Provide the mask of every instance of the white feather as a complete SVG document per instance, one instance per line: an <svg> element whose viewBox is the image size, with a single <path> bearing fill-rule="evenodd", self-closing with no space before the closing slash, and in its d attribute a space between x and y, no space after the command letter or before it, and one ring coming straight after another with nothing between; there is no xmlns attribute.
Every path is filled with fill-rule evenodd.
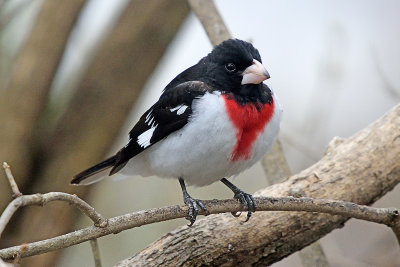
<svg viewBox="0 0 400 267"><path fill-rule="evenodd" d="M184 105L183 105L178 109L177 114L178 115L180 115L184 113L188 106Z"/></svg>
<svg viewBox="0 0 400 267"><path fill-rule="evenodd" d="M154 126L148 130L139 135L137 139L137 143L142 147L145 148L149 146L151 144L150 141L155 130L157 126L156 124L155 126Z"/></svg>
<svg viewBox="0 0 400 267"><path fill-rule="evenodd" d="M149 117L150 120L148 122L146 121L149 126L151 126L153 122L154 118L155 117L150 116L152 117Z"/></svg>
<svg viewBox="0 0 400 267"><path fill-rule="evenodd" d="M148 176L155 175L168 178L176 178L183 177L188 184L201 186L213 183L224 177L229 177L237 174L252 166L271 148L279 130L281 111L279 104L275 98L275 110L271 119L254 143L250 159L231 162L231 155L236 143L236 130L227 115L223 98L220 93L215 93L207 93L202 97L194 100L192 106L193 112L187 125L160 141L130 160L126 166L121 170L121 174ZM154 131L149 130L140 136L140 144L147 145ZM179 111L184 106L173 108Z"/></svg>
<svg viewBox="0 0 400 267"><path fill-rule="evenodd" d="M151 115L152 111L151 109L148 114L146 116L146 123L147 121Z"/></svg>
<svg viewBox="0 0 400 267"><path fill-rule="evenodd" d="M185 105L182 104L170 109L171 112L173 112L177 111L177 115L179 115L183 114L188 107L189 106Z"/></svg>
<svg viewBox="0 0 400 267"><path fill-rule="evenodd" d="M170 109L171 112L174 112L183 106L181 105L178 106Z"/></svg>

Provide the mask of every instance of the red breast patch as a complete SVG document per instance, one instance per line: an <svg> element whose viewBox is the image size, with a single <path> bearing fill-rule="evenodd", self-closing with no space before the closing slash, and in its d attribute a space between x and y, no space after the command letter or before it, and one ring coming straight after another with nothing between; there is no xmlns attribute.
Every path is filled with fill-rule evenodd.
<svg viewBox="0 0 400 267"><path fill-rule="evenodd" d="M264 130L265 126L271 118L274 111L274 103L258 104L250 103L243 105L239 104L238 102L226 95L223 95L224 100L227 112L231 121L236 129L236 144L231 155L231 161L236 161L240 159L246 160L250 159L252 146L257 137Z"/></svg>

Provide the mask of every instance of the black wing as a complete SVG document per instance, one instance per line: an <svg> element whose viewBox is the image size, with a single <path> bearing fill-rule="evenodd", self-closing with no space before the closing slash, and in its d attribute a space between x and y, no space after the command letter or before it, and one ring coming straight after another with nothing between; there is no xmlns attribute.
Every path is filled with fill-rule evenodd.
<svg viewBox="0 0 400 267"><path fill-rule="evenodd" d="M201 81L188 81L177 85L173 87L167 87L159 99L149 110L144 113L136 125L132 129L129 134L130 139L128 144L117 153L117 158L115 164L110 173L110 176L122 169L130 159L159 141L186 125L192 112L192 101L197 98L203 95L208 91L211 91L211 88Z"/></svg>

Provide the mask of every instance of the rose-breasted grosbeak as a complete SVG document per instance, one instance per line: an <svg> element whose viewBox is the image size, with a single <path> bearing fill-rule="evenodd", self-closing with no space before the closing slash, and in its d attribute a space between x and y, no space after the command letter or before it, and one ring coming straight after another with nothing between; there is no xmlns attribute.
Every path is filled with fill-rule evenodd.
<svg viewBox="0 0 400 267"><path fill-rule="evenodd" d="M269 78L269 74L261 63L260 53L250 43L236 39L230 39L215 47L211 53L173 79L165 88L159 100L145 112L129 133L130 141L117 154L94 166L76 175L70 183L75 184L89 184L97 181L104 177L104 171L110 168L109 176L117 173L146 176L156 175L162 177L179 179L185 203L190 207L188 217L191 225L195 222L199 207L207 213L206 207L201 201L193 198L186 191L185 181L192 185L204 186L219 180L229 187L234 193L234 197L248 208L247 221L256 208L256 203L251 195L243 192L225 178L236 175L255 164L271 147L278 134L281 115L280 105L270 88L261 82Z"/></svg>

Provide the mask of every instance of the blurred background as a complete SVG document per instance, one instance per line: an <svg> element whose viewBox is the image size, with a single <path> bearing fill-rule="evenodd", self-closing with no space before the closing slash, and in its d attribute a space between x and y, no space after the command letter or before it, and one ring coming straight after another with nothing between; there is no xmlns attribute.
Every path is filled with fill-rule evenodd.
<svg viewBox="0 0 400 267"><path fill-rule="evenodd" d="M184 0L153 1L135 0L76 0L64 1L42 0L0 0L0 160L10 164L22 193L60 191L79 194L104 216L110 217L144 209L183 203L178 181L155 178L107 179L89 187L73 187L68 184L72 175L117 151L127 140L129 130L144 111L156 101L165 85L179 73L195 63L213 49L201 25ZM217 7L234 37L250 41L258 48L271 77L267 82L279 97L284 113L280 136L291 170L297 173L320 159L333 136L346 138L380 117L400 101L400 2L396 0L340 0L262 1L216 0ZM385 226L350 219L342 229L336 230L322 239L321 243L331 266L400 266L400 253L393 234ZM89 225L90 221L64 203L52 203L44 208L31 207L19 212L8 226L0 243L0 248L47 238ZM167 232L187 222L182 219L142 227L99 239L103 264L108 267L135 253ZM22 266L94 266L89 242L63 250L22 260ZM258 164L235 179L235 184L248 193L269 185L260 165ZM232 197L232 193L220 183L201 188L188 187L192 196L203 199ZM399 187L374 204L379 207L400 206ZM4 209L11 196L4 174L0 172L0 210ZM294 254L273 266L301 266L298 255Z"/></svg>

